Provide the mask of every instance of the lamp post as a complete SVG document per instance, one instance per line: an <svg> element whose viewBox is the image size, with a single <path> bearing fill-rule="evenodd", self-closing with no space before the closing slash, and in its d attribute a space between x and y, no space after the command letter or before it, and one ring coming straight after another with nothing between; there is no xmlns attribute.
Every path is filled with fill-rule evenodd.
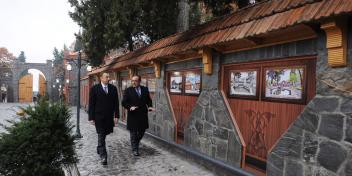
<svg viewBox="0 0 352 176"><path fill-rule="evenodd" d="M77 82L78 86L77 91L78 96L77 101L77 124L76 133L75 137L78 138L82 138L82 136L80 132L80 125L79 127L80 123L80 77L81 61L81 52L79 49L78 53L77 64L78 71L77 75L78 83Z"/></svg>
<svg viewBox="0 0 352 176"><path fill-rule="evenodd" d="M81 52L79 49L77 59L77 63L72 60L72 62L76 65L78 70L77 73L78 82L77 83L77 116L76 127L76 131L75 138L82 138L82 136L80 132L80 89L81 87L80 82L81 66L82 68L81 57ZM69 63L66 67L67 70L70 71L72 70L72 67ZM84 64L87 65L87 71L90 72L92 68L90 65ZM66 80L66 83L69 84L69 80L70 79Z"/></svg>

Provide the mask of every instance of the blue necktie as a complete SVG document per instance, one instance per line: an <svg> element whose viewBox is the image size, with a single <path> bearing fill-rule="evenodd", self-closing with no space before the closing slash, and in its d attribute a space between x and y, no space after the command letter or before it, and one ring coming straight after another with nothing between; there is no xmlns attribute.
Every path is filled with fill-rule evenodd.
<svg viewBox="0 0 352 176"><path fill-rule="evenodd" d="M136 91L139 97L141 96L141 94L139 90L140 90L140 88L136 88Z"/></svg>
<svg viewBox="0 0 352 176"><path fill-rule="evenodd" d="M107 86L104 86L104 90L106 94L108 94L108 90Z"/></svg>

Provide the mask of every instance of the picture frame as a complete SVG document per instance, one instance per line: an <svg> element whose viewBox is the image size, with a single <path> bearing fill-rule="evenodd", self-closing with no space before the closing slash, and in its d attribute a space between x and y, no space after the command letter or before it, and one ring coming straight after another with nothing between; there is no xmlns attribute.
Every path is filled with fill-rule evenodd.
<svg viewBox="0 0 352 176"><path fill-rule="evenodd" d="M185 94L191 94L196 95L200 94L201 88L201 74L199 72L191 71L187 71L189 72L185 72Z"/></svg>
<svg viewBox="0 0 352 176"><path fill-rule="evenodd" d="M259 99L260 76L260 68L249 68L247 69L238 69L230 70L229 73L229 80L228 84L229 84L228 96L234 98L255 99Z"/></svg>
<svg viewBox="0 0 352 176"><path fill-rule="evenodd" d="M170 93L181 94L183 89L183 79L182 74L179 73L181 72L172 72L174 73L170 75L169 84L169 89Z"/></svg>
<svg viewBox="0 0 352 176"><path fill-rule="evenodd" d="M156 90L156 79L154 78L150 78L148 79L147 80L147 85L150 93L151 92L155 92Z"/></svg>
<svg viewBox="0 0 352 176"><path fill-rule="evenodd" d="M125 90L132 85L131 82L131 80L123 79L121 81L121 90L124 91Z"/></svg>
<svg viewBox="0 0 352 176"><path fill-rule="evenodd" d="M142 78L141 81L140 85L143 86L147 86L147 79L146 78Z"/></svg>
<svg viewBox="0 0 352 176"><path fill-rule="evenodd" d="M284 102L289 103L293 103L306 104L306 84L307 74L306 65L292 65L294 66L276 67L264 67L262 75L263 75L262 98L263 100L272 101Z"/></svg>

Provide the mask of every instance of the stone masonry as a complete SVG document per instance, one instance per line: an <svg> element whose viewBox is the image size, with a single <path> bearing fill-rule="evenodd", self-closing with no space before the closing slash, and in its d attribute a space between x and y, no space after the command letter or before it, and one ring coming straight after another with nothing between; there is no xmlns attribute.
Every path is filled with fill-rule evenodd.
<svg viewBox="0 0 352 176"><path fill-rule="evenodd" d="M192 112L188 123L185 129L185 145L195 149L209 156L239 167L241 162L242 146L239 138L231 119L222 96L218 88L219 83L220 65L220 56L216 54L213 54L213 75L202 74L202 91Z"/></svg>
<svg viewBox="0 0 352 176"><path fill-rule="evenodd" d="M36 69L40 71L44 74L46 81L46 92L50 95L51 95L53 90L52 86L53 80L54 82L52 71L52 62L51 60L47 60L47 63L25 63L17 62L15 63L13 68L12 69L13 74L12 78L13 96L13 102L18 102L19 99L18 94L19 89L18 82L21 77L30 69Z"/></svg>
<svg viewBox="0 0 352 176"><path fill-rule="evenodd" d="M164 86L165 74L164 69L165 71L165 65L161 63L161 74L160 78L156 78L156 89L155 94L153 100L153 106L155 106L156 111L154 112L150 112L149 115L149 127L148 132L149 132L157 136L169 141L175 141L175 123L173 119L171 108L171 106L168 101ZM151 73L154 73L154 69L153 72Z"/></svg>
<svg viewBox="0 0 352 176"><path fill-rule="evenodd" d="M352 70L351 66L340 68L330 68L327 63L326 36L324 32L319 30L317 44L317 79L316 96L306 107L295 122L290 126L288 130L277 143L268 157L268 175L348 175L352 175L352 95L351 91L352 85ZM348 43L348 63L352 64L352 32L349 28Z"/></svg>

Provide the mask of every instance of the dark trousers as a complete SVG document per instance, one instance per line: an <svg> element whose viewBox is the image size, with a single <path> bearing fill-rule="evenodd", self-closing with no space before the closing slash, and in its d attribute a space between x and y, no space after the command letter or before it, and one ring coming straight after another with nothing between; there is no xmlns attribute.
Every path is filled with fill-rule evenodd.
<svg viewBox="0 0 352 176"><path fill-rule="evenodd" d="M145 131L144 129L142 130L130 130L130 139L131 143L132 151L137 151L139 150L139 146L140 142L144 135Z"/></svg>
<svg viewBox="0 0 352 176"><path fill-rule="evenodd" d="M98 143L97 150L98 154L102 157L107 157L106 145L105 138L106 140L106 135L104 134L98 134Z"/></svg>

